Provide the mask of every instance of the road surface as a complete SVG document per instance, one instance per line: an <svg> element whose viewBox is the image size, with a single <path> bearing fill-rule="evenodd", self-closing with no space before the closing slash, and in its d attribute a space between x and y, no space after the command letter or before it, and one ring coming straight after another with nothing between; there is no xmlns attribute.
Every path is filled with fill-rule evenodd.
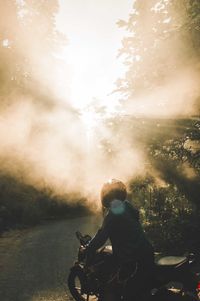
<svg viewBox="0 0 200 301"><path fill-rule="evenodd" d="M19 231L18 230L5 233L0 239L0 301L68 301L71 299L67 289L67 279L70 268L77 255L78 242L74 234L78 230L84 233L94 234L98 226L102 222L94 217L81 217L62 221L49 223L41 226L37 226L31 229Z"/></svg>
<svg viewBox="0 0 200 301"><path fill-rule="evenodd" d="M67 279L69 270L77 256L77 249L79 244L75 236L75 231L79 230L83 233L94 234L101 223L101 217L92 216L70 219L63 221L53 222L38 226L31 229L10 231L0 237L0 301L69 301L71 298L67 288ZM200 264L197 266L200 268Z"/></svg>

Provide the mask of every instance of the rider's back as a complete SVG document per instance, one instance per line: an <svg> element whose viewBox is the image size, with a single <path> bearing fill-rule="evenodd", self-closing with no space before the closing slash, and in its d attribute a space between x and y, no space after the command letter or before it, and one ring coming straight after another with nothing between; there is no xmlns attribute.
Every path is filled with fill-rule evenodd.
<svg viewBox="0 0 200 301"><path fill-rule="evenodd" d="M128 201L124 201L124 211L120 214L116 215L112 213L112 211L109 212L105 219L105 223L108 230L109 237L113 248L113 254L119 263L127 262L135 260L141 260L145 259L148 254L153 252L152 246L148 241L139 221L139 213Z"/></svg>

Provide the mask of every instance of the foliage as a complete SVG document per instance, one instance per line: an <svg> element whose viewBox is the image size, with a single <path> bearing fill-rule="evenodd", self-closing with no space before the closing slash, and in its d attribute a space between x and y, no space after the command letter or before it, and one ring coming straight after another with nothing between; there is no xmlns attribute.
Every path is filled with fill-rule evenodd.
<svg viewBox="0 0 200 301"><path fill-rule="evenodd" d="M117 91L121 92L126 100L131 99L135 96L145 91L148 92L163 85L169 77L177 70L183 66L189 65L192 60L198 59L199 55L200 25L200 5L199 1L179 0L174 1L172 0L145 0L143 1L135 1L131 12L128 21L118 20L118 26L127 29L128 35L122 41L122 47L119 51L119 56L125 56L124 62L127 67L127 71L124 77L117 81Z"/></svg>
<svg viewBox="0 0 200 301"><path fill-rule="evenodd" d="M148 174L145 178L133 179L130 183L130 189L133 202L140 208L145 228L157 249L180 252L180 250L199 250L200 244L199 226L200 206L199 200L200 190L200 139L199 110L200 106L199 99L200 91L196 94L192 95L196 102L196 116L191 117L188 113L187 117L170 118L137 118L125 116L125 120L115 121L115 128L120 127L125 123L128 132L134 131L132 145L135 144L145 151ZM121 93L121 101L122 107L129 108L128 104L137 105L145 94L148 103L148 96L157 95L157 91L163 88L162 100L156 97L155 106L163 105L163 110L168 110L165 104L170 96L168 90L177 74L185 68L192 66L199 77L200 37L200 2L195 0L145 0L141 1L135 0L127 21L119 20L118 25L126 30L126 35L122 41L122 46L119 52L119 56L123 57L126 68L126 72L123 77L116 81L116 91ZM170 102L172 106L176 107L176 99ZM164 89L165 85L169 88Z"/></svg>
<svg viewBox="0 0 200 301"><path fill-rule="evenodd" d="M0 232L6 229L14 227L21 227L34 225L43 221L52 219L63 218L86 214L89 212L84 205L86 201L79 196L66 195L62 197L54 194L49 188L45 188L40 190L30 185L22 183L24 182L2 173L0 176Z"/></svg>
<svg viewBox="0 0 200 301"><path fill-rule="evenodd" d="M65 67L63 63L57 58L55 54L62 46L66 44L66 38L56 29L56 16L59 6L59 0L8 0L4 1L0 1L0 111L9 110L13 111L13 105L19 104L19 109L28 102L32 105L34 101L34 111L42 112L43 106L48 113L59 99L54 90L54 81L57 73ZM32 225L47 219L69 216L67 215L81 214L86 211L81 202L81 196L71 196L65 195L64 197L69 203L63 202L63 196L57 196L48 188L44 187L40 189L30 185L23 178L23 164L20 165L20 170L15 171L17 162L11 158L16 156L15 150L9 146L6 149L6 161L5 158L5 149L1 150L0 155L1 170L0 171L0 231L14 226L25 225ZM32 126L26 142L29 143L29 139L32 139L31 134L41 130L41 128L33 125L30 119L29 121ZM15 126L15 119L11 127ZM62 90L62 84L58 87ZM31 114L27 117L32 118Z"/></svg>
<svg viewBox="0 0 200 301"><path fill-rule="evenodd" d="M56 14L58 10L58 0L44 1L37 1L33 0L19 1L11 0L2 2L0 4L1 19L0 24L0 60L1 100L9 104L15 100L16 93L34 98L40 105L46 102L51 103L51 98L47 99L47 89L49 82L53 84L54 76L54 72L56 68L60 68L61 62L55 56L56 50L66 42L66 38L56 30ZM5 107L1 103L1 108Z"/></svg>
<svg viewBox="0 0 200 301"><path fill-rule="evenodd" d="M152 242L156 251L162 251L167 253L176 254L174 253L180 254L186 251L191 251L199 253L200 242L199 239L199 211L184 195L179 192L176 185L170 184L159 188L153 177L147 174L146 178L139 177L130 182L130 198L135 206L140 210L142 222L149 238Z"/></svg>
<svg viewBox="0 0 200 301"><path fill-rule="evenodd" d="M11 0L12 1L4 1L4 4L1 0L0 7L1 16L0 21L0 78L1 84L0 88L1 102L6 98L2 98L11 92L12 87L16 84L15 80L15 76L17 72L17 65L13 63L16 59L15 58L18 54L16 44L16 29L18 25L17 10L16 2ZM11 22L9 26L8 22Z"/></svg>

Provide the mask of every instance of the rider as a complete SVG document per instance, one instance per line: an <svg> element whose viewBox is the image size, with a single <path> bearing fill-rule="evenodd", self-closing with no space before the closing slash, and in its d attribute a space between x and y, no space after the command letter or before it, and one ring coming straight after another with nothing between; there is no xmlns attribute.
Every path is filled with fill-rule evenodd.
<svg viewBox="0 0 200 301"><path fill-rule="evenodd" d="M138 296L140 291L144 291L145 285L147 288L151 281L154 264L154 254L153 249L149 241L148 241L139 221L139 213L127 200L127 192L125 184L118 180L112 179L103 185L101 192L101 198L102 206L108 210L108 212L104 219L103 224L89 244L87 251L88 251L87 262L88 266L92 263L92 259L96 250L103 246L108 238L111 241L113 253L112 260L112 271L109 271L110 274L115 275L109 283L104 289L103 298L105 300L120 300L120 295L123 294L124 300L133 300L133 298ZM124 288L126 283L126 289L124 289L122 294L122 287Z"/></svg>

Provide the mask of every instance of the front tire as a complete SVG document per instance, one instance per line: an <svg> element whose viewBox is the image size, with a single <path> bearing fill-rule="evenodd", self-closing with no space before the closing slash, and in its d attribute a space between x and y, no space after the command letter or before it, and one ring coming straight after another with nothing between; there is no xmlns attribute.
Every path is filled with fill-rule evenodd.
<svg viewBox="0 0 200 301"><path fill-rule="evenodd" d="M92 297L88 291L87 290L87 280L85 275L81 267L75 268L77 267L71 269L68 279L68 284L69 290L73 298L77 301L88 301L90 296ZM93 296L92 300L94 300L94 297L96 296Z"/></svg>

